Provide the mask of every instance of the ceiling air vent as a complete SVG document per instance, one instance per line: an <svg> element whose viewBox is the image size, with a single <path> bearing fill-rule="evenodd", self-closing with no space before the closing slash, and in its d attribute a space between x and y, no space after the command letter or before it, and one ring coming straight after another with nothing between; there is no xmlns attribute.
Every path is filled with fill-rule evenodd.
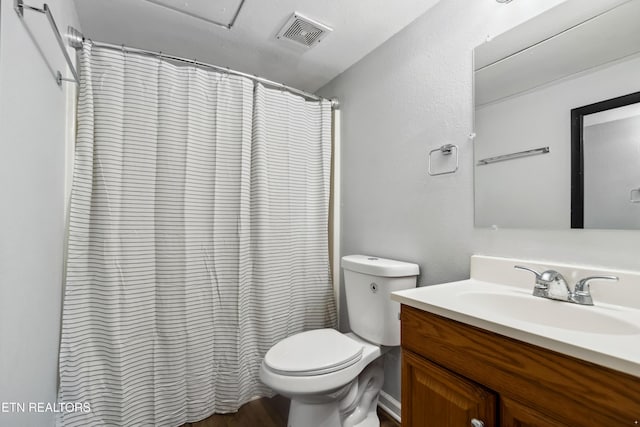
<svg viewBox="0 0 640 427"><path fill-rule="evenodd" d="M307 47L312 47L318 43L333 30L330 27L303 16L298 13L294 13L278 33L276 38L280 40L288 40Z"/></svg>

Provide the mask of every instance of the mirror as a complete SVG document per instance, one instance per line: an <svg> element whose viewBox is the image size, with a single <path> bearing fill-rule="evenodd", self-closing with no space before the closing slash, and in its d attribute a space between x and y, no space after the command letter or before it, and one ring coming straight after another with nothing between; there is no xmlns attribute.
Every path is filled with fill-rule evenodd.
<svg viewBox="0 0 640 427"><path fill-rule="evenodd" d="M634 103L592 111L581 109L640 92L640 27L636 22L640 12L640 1L604 1L587 7L584 1L568 1L474 49L474 69L475 137L474 144L475 226L480 227L556 229L571 228L640 229L640 203L633 203L640 196L640 166L640 127L631 124L630 111ZM572 140L572 112L582 118L581 138L585 138L580 149ZM630 134L622 135L622 128L604 134L604 127L612 127L616 121ZM620 158L628 161L629 177L623 174L623 167L617 165ZM614 194L624 194L625 202L611 200ZM581 226L577 219L579 206L583 205ZM606 140L590 142L597 133ZM581 179L582 189L571 190ZM609 118L596 116L600 111ZM625 113L613 110L625 107ZM577 197L582 190L582 201Z"/></svg>
<svg viewBox="0 0 640 427"><path fill-rule="evenodd" d="M571 228L622 229L640 229L640 92L627 95L577 108L571 111L572 171L571 190L572 188Z"/></svg>

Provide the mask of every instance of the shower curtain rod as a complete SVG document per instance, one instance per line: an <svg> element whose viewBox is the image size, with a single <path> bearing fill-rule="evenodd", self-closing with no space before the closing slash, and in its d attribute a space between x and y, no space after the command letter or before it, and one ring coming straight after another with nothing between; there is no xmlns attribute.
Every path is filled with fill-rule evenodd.
<svg viewBox="0 0 640 427"><path fill-rule="evenodd" d="M280 83L265 78L234 70L229 68L202 62L192 59L170 55L159 52L103 42L97 42L90 39L86 39L80 32L69 25L68 30L68 35L69 45L73 47L77 50L81 48L85 40L89 41L93 46L109 49L141 54L179 62L187 63L202 67L209 68L225 73L245 77L264 84L270 86L279 88L301 96L305 98L318 101L327 99L317 95ZM340 104L336 98L329 99L332 109L338 109Z"/></svg>

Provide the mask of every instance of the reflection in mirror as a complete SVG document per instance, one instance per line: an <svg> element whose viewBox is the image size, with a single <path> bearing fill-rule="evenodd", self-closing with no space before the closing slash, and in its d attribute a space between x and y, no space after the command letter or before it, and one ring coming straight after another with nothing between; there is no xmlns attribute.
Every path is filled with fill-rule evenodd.
<svg viewBox="0 0 640 427"><path fill-rule="evenodd" d="M572 228L621 229L640 229L640 91L628 95L573 109L571 113L572 132L572 195L571 224Z"/></svg>
<svg viewBox="0 0 640 427"><path fill-rule="evenodd" d="M477 227L568 229L572 226L571 110L584 106L640 91L640 26L636 23L640 12L640 0L589 2L568 1L474 49L475 140L474 145L475 223ZM631 222L616 223L613 217L606 221L599 221L582 224L594 228L639 228ZM593 7L588 17L568 8L585 8ZM618 179L620 170L616 167L608 170L610 179ZM614 160L603 158L593 168L603 168ZM554 26L553 33L539 34L539 39L532 36L539 29L548 31ZM606 185L590 185L593 192L605 191ZM595 199L585 194L584 205ZM632 157L623 151L615 151L622 157ZM585 187L590 182L587 164ZM525 45L518 44L517 40L528 40ZM626 188L628 201L630 188Z"/></svg>

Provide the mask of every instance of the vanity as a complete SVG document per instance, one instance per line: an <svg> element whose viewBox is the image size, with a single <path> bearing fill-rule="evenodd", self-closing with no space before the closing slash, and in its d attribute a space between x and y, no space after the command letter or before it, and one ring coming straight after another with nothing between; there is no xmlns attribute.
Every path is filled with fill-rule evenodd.
<svg viewBox="0 0 640 427"><path fill-rule="evenodd" d="M471 279L462 281L395 292L391 298L401 303L402 345L402 420L404 426L469 426L476 427L511 426L585 426L604 427L640 425L640 273L621 271L614 272L569 265L542 263L497 257L473 256L471 260ZM558 270L571 285L584 277L615 273L619 278L618 283L592 282L593 307L532 296L535 281L530 274L514 269L515 264L539 270Z"/></svg>
<svg viewBox="0 0 640 427"><path fill-rule="evenodd" d="M640 426L640 273L517 259L472 256L469 280L394 292L392 299L401 303L402 391L402 424L407 427L513 427ZM474 129L471 135L474 148L474 226L494 230L506 228L550 230L576 229L573 233L589 233L593 230L640 230L640 70L640 1L611 0L594 2L568 0L474 48Z"/></svg>

